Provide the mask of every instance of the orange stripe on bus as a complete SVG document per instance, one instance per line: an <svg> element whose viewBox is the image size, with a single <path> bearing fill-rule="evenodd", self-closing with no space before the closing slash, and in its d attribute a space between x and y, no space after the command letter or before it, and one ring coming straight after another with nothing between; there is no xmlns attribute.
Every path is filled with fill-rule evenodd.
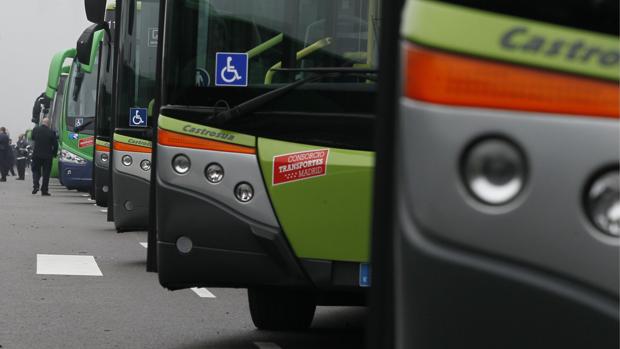
<svg viewBox="0 0 620 349"><path fill-rule="evenodd" d="M100 145L96 145L95 147L96 151L109 152L110 152L110 149L111 148Z"/></svg>
<svg viewBox="0 0 620 349"><path fill-rule="evenodd" d="M441 104L543 112L580 115L589 115L616 118L620 117L620 90L617 83L518 66L424 49L410 44L406 44L406 78L404 92L407 97L418 100Z"/></svg>
<svg viewBox="0 0 620 349"><path fill-rule="evenodd" d="M256 152L255 148L237 145L228 143L205 139L197 137L185 135L174 132L167 131L160 128L158 131L158 143L162 145L178 147L227 152L250 154L255 154Z"/></svg>
<svg viewBox="0 0 620 349"><path fill-rule="evenodd" d="M151 153L152 149L148 147L144 147L136 145L128 144L115 141L114 144L114 150L123 151L134 152L147 153Z"/></svg>

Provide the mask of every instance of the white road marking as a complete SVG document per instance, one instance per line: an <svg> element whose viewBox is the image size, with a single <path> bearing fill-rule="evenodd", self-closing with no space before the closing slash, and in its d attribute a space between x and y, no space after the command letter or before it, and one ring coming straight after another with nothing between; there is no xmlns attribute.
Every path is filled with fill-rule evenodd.
<svg viewBox="0 0 620 349"><path fill-rule="evenodd" d="M202 298L216 298L208 289L204 288L198 288L194 287L196 288L191 288L192 291Z"/></svg>
<svg viewBox="0 0 620 349"><path fill-rule="evenodd" d="M89 197L87 200L93 202L91 201L95 201L93 199Z"/></svg>
<svg viewBox="0 0 620 349"><path fill-rule="evenodd" d="M105 213L109 212L108 211L107 209L101 209L100 212Z"/></svg>
<svg viewBox="0 0 620 349"><path fill-rule="evenodd" d="M148 243L146 242L139 242L140 245L145 248L148 248Z"/></svg>
<svg viewBox="0 0 620 349"><path fill-rule="evenodd" d="M82 194L82 197L90 197L90 195L88 194Z"/></svg>
<svg viewBox="0 0 620 349"><path fill-rule="evenodd" d="M93 256L75 255L59 255L37 254L37 269L36 273L40 275L68 275L91 276L101 276L103 275L96 262Z"/></svg>
<svg viewBox="0 0 620 349"><path fill-rule="evenodd" d="M93 204L93 206L99 206L97 204Z"/></svg>
<svg viewBox="0 0 620 349"><path fill-rule="evenodd" d="M254 342L255 345L260 349L281 349L281 347L274 343L270 342Z"/></svg>

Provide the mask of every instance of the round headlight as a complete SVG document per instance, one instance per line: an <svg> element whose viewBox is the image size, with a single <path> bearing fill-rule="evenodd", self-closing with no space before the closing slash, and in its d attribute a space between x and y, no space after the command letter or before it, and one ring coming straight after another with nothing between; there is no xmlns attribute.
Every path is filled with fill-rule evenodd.
<svg viewBox="0 0 620 349"><path fill-rule="evenodd" d="M121 159L124 166L128 166L132 165L133 161L132 157L128 155L124 155Z"/></svg>
<svg viewBox="0 0 620 349"><path fill-rule="evenodd" d="M175 172L179 174L185 174L190 171L191 164L190 160L187 156L183 155L178 155L173 158L172 162L172 166Z"/></svg>
<svg viewBox="0 0 620 349"><path fill-rule="evenodd" d="M212 163L207 166L205 170L205 175L208 181L211 183L215 184L221 182L224 176L224 170L222 166L216 163Z"/></svg>
<svg viewBox="0 0 620 349"><path fill-rule="evenodd" d="M109 159L109 154L107 153L102 153L100 157L101 161L103 162L107 162Z"/></svg>
<svg viewBox="0 0 620 349"><path fill-rule="evenodd" d="M193 248L193 243L191 239L187 237L183 236L181 236L181 237L177 239L176 244L177 250L182 253L186 254L190 252Z"/></svg>
<svg viewBox="0 0 620 349"><path fill-rule="evenodd" d="M606 234L616 237L620 236L620 185L619 172L616 170L605 173L594 180L591 185L587 193L586 200L586 207L589 216L594 225L601 231Z"/></svg>
<svg viewBox="0 0 620 349"><path fill-rule="evenodd" d="M239 183L235 188L234 192L237 199L241 202L246 203L253 199L254 193L253 188L250 184L243 182L244 183Z"/></svg>
<svg viewBox="0 0 620 349"><path fill-rule="evenodd" d="M151 168L151 161L147 159L143 160L142 160L140 164L141 169L145 171L149 171Z"/></svg>
<svg viewBox="0 0 620 349"><path fill-rule="evenodd" d="M504 204L514 199L521 191L524 186L526 177L526 164L523 156L516 146L502 139L487 139L477 143L469 149L464 158L463 169L464 182L469 191L479 200L485 204L496 205Z"/></svg>

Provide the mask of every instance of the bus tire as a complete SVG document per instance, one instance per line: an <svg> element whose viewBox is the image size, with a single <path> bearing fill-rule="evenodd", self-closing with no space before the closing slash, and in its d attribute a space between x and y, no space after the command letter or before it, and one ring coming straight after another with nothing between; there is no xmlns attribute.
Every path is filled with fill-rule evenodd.
<svg viewBox="0 0 620 349"><path fill-rule="evenodd" d="M316 296L312 291L305 289L258 287L248 289L248 297L251 317L254 324L259 330L287 331L304 330L310 327L313 319L316 307Z"/></svg>

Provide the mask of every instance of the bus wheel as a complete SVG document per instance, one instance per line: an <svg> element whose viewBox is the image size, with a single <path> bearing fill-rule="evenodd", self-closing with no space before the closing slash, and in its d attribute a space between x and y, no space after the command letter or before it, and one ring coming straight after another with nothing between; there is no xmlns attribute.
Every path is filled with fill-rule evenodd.
<svg viewBox="0 0 620 349"><path fill-rule="evenodd" d="M265 330L284 331L305 330L311 325L314 315L316 307L316 298L314 293L309 290L303 289L275 288L258 288L248 288L248 294L250 313L254 324L258 329Z"/></svg>

